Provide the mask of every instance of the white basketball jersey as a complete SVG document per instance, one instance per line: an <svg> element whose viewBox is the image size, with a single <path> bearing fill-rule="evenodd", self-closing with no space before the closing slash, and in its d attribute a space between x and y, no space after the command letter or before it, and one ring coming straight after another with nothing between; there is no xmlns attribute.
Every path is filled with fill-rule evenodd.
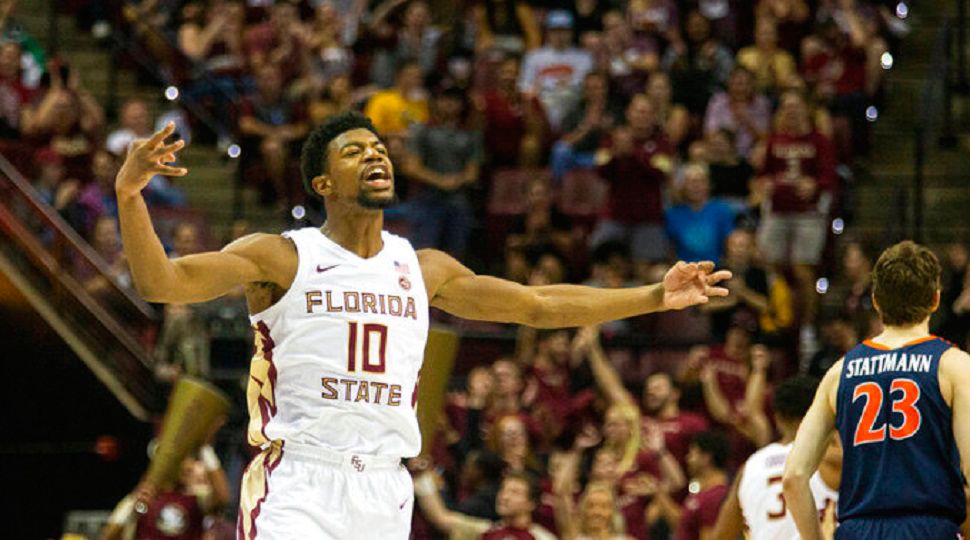
<svg viewBox="0 0 970 540"><path fill-rule="evenodd" d="M383 250L366 260L334 243L314 227L282 233L295 243L298 254L298 270L290 288L274 305L250 317L257 338L247 395L250 418L248 437L251 444L260 445L277 440L324 447L334 452L409 457L419 454L421 441L415 410L417 377L422 364L429 323L428 299L416 253L407 240L383 231Z"/></svg>
<svg viewBox="0 0 970 540"><path fill-rule="evenodd" d="M745 521L749 529L749 540L788 540L800 538L797 529L783 498L782 478L786 459L792 448L791 444L772 443L760 449L750 456L745 464L738 492L739 501ZM810 479L811 490L821 517L823 512L829 505L837 501L838 493L825 485L817 471ZM828 511L833 511L833 505Z"/></svg>

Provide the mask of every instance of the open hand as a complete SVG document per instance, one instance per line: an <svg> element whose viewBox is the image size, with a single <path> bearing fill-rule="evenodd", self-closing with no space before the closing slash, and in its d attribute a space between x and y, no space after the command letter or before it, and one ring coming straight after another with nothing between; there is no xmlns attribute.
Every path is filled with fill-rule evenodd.
<svg viewBox="0 0 970 540"><path fill-rule="evenodd" d="M184 141L180 140L168 145L163 144L165 139L175 131L175 124L171 122L148 139L138 139L132 142L125 160L120 169L116 179L115 188L119 198L125 198L139 193L149 182L154 175L174 176L185 176L188 172L186 168L167 165L175 161L175 153L184 147Z"/></svg>
<svg viewBox="0 0 970 540"><path fill-rule="evenodd" d="M728 296L728 288L714 286L732 277L732 272L724 270L714 272L714 262L706 261L695 263L688 263L681 261L673 266L665 275L662 283L664 289L663 304L666 309L675 310L709 302L709 297Z"/></svg>

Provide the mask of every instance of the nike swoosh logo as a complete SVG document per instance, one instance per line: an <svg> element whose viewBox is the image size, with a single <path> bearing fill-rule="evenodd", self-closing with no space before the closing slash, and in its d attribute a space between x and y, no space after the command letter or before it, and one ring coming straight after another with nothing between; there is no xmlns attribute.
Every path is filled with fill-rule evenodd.
<svg viewBox="0 0 970 540"><path fill-rule="evenodd" d="M320 266L322 265L317 265L316 270L318 273L322 273L330 270L340 265L338 264L329 266L325 267Z"/></svg>
<svg viewBox="0 0 970 540"><path fill-rule="evenodd" d="M403 509L407 503L409 499L406 499L405 501L400 504L399 509Z"/></svg>

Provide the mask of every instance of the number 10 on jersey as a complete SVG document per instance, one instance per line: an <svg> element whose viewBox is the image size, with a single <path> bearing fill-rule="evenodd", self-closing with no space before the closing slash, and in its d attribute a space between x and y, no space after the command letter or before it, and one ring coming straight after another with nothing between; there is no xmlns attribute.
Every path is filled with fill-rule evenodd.
<svg viewBox="0 0 970 540"><path fill-rule="evenodd" d="M386 368L386 354L388 329L386 325L372 323L362 324L355 321L349 321L348 356L348 372L355 373L357 369L358 349L361 349L360 357L362 361L360 366L363 371L373 373L384 373ZM376 355L374 346L376 341Z"/></svg>

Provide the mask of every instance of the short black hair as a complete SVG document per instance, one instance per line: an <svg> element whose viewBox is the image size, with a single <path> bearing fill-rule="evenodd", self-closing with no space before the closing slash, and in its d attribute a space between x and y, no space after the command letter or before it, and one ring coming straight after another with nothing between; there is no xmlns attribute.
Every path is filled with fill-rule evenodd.
<svg viewBox="0 0 970 540"><path fill-rule="evenodd" d="M710 456L714 465L719 469L724 469L726 465L730 450L730 447L727 439L723 433L717 430L708 430L695 435L691 442L694 445L701 451Z"/></svg>
<svg viewBox="0 0 970 540"><path fill-rule="evenodd" d="M487 482L494 482L501 478L506 465L503 459L492 451L485 450L475 451L472 455L475 463Z"/></svg>
<svg viewBox="0 0 970 540"><path fill-rule="evenodd" d="M774 397L774 411L778 417L788 420L801 420L807 412L813 400L819 381L814 377L799 375L784 380L775 388Z"/></svg>
<svg viewBox="0 0 970 540"><path fill-rule="evenodd" d="M319 197L311 185L312 180L327 170L327 153L330 142L343 133L355 129L367 129L380 138L379 132L368 117L356 111L348 111L331 117L312 131L304 143L301 158L301 169L304 187L309 195Z"/></svg>

